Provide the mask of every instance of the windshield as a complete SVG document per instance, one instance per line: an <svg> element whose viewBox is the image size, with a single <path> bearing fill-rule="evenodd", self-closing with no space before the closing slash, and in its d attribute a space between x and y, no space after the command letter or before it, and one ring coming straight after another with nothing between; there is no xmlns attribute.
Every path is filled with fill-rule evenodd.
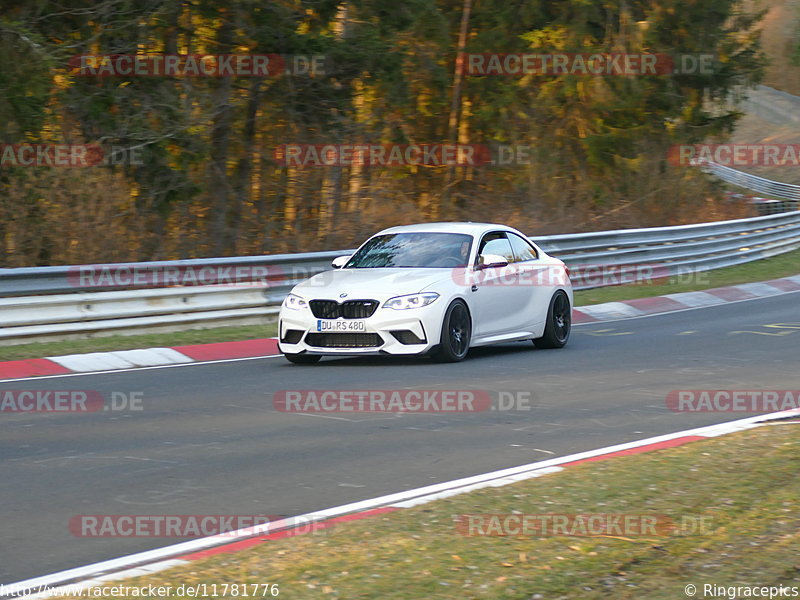
<svg viewBox="0 0 800 600"><path fill-rule="evenodd" d="M385 267L428 268L465 267L468 263L472 240L472 236L464 234L415 232L380 235L372 238L354 254L344 268L381 268Z"/></svg>

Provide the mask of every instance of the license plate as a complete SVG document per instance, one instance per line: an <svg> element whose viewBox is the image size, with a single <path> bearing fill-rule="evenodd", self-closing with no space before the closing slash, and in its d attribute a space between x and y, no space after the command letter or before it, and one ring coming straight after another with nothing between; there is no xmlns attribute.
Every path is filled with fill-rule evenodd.
<svg viewBox="0 0 800 600"><path fill-rule="evenodd" d="M366 332L366 325L365 321L355 320L318 320L316 331L319 332Z"/></svg>

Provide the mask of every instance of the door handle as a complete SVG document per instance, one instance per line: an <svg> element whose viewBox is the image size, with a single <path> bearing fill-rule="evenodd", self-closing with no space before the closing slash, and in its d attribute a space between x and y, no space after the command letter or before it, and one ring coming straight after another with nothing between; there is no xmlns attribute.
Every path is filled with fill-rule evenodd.
<svg viewBox="0 0 800 600"><path fill-rule="evenodd" d="M474 292L478 291L478 286L473 284L471 287L471 291Z"/></svg>

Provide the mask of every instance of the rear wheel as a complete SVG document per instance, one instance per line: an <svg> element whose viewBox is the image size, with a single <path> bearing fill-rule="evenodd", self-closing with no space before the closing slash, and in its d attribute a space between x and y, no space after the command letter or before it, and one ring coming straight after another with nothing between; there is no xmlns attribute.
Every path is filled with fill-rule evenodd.
<svg viewBox="0 0 800 600"><path fill-rule="evenodd" d="M534 339L533 344L538 348L546 349L563 347L569 339L571 327L571 308L568 296L563 290L558 290L552 298L549 306L544 334L541 338Z"/></svg>
<svg viewBox="0 0 800 600"><path fill-rule="evenodd" d="M439 347L433 357L441 362L455 362L463 360L468 353L471 337L471 320L467 306L462 300L455 300L448 308L444 316Z"/></svg>
<svg viewBox="0 0 800 600"><path fill-rule="evenodd" d="M321 359L321 355L299 354L292 354L284 353L285 358L290 362L294 364L312 364L317 363Z"/></svg>

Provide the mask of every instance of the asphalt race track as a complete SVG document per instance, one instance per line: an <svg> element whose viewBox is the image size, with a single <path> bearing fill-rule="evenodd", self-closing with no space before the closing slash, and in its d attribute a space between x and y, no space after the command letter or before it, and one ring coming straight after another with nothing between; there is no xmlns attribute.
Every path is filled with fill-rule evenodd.
<svg viewBox="0 0 800 600"><path fill-rule="evenodd" d="M665 406L666 394L675 389L799 389L800 292L780 296L637 319L576 326L570 344L563 350L536 350L529 342L476 350L463 363L443 365L424 360L355 358L325 359L315 366L293 366L280 357L80 376L64 376L0 383L0 390L90 390L142 394L142 410L77 414L0 412L0 523L0 582L7 583L173 543L178 539L79 538L68 531L69 518L78 515L134 514L293 515L434 483L675 431L744 417L751 413L674 413ZM382 389L531 391L534 405L530 411L399 414L292 414L276 411L271 400L275 391L299 389Z"/></svg>

